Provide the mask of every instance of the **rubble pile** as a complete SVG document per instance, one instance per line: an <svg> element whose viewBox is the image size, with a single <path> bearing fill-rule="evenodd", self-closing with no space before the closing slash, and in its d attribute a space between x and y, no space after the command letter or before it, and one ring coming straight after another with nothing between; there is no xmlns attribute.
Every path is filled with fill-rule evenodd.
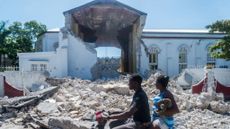
<svg viewBox="0 0 230 129"><path fill-rule="evenodd" d="M118 68L119 70L120 64L120 58L116 58L110 57L112 58L106 57L102 57L97 59L97 63L95 64L91 70L93 78L94 79L103 78L107 79L105 78L115 78L119 77Z"/></svg>
<svg viewBox="0 0 230 129"><path fill-rule="evenodd" d="M206 109L203 110L199 109L195 109L191 111L183 110L181 110L181 112L179 114L175 115L175 124L176 122L175 127L178 129L215 129L213 128L222 129L229 129L230 125L229 124L230 120L229 119L230 117L228 113L228 115L218 114Z"/></svg>
<svg viewBox="0 0 230 129"><path fill-rule="evenodd" d="M40 128L55 129L83 129L92 127L95 123L93 116L94 116L95 111L101 110L120 111L125 110L131 103L133 91L129 91L127 84L129 79L125 76L121 76L119 79L106 81L102 80L93 81L77 79L78 78L72 79L68 78L62 79L59 82L51 79L48 81L52 84L59 85L58 91L51 97L45 100L41 100L36 106L28 106L18 109L14 109L10 112L3 112L0 117L0 128L10 128L12 124L18 129L23 128L36 129ZM189 91L185 91L181 88L177 86L174 80L171 80L168 88L173 94L181 112L175 115L176 124L176 128L180 129L197 128L201 129L212 128L228 129L230 121L230 102L223 102L223 95L217 94L202 93L201 95L192 95ZM149 97L153 97L160 92L156 89L154 85L156 78L159 74L154 74L147 80L143 82L143 87Z"/></svg>

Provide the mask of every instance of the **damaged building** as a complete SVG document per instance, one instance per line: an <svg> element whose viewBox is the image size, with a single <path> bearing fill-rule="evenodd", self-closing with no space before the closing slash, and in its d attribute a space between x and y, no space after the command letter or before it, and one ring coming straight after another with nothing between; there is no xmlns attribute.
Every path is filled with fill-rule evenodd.
<svg viewBox="0 0 230 129"><path fill-rule="evenodd" d="M208 64L213 65L216 67L222 67L226 68L230 67L230 62L220 59L211 58L208 48L220 39L224 37L224 33L209 33L208 30L162 30L144 29L147 16L147 14L136 9L123 4L115 0L96 0L86 4L64 12L65 20L65 25L62 29L49 30L44 34L40 38L36 45L36 52L32 53L18 53L20 71L45 71L52 77L63 77L67 76L78 77L84 79L94 79L106 77L112 78L124 73L138 73L145 75L152 71L160 69L170 76L178 75L183 69L191 67L203 67ZM115 47L121 50L120 58L98 58L96 48L99 47Z"/></svg>

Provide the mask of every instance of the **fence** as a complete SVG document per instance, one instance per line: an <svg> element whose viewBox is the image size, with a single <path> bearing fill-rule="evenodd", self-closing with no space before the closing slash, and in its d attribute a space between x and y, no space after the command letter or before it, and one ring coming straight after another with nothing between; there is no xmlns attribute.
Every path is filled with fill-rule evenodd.
<svg viewBox="0 0 230 129"><path fill-rule="evenodd" d="M17 66L0 66L0 72L9 71L19 71L19 67Z"/></svg>

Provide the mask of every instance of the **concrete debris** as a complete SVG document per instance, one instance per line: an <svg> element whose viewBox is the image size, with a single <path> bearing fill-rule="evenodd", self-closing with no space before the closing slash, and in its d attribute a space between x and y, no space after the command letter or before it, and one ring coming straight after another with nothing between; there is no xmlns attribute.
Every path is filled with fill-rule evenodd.
<svg viewBox="0 0 230 129"><path fill-rule="evenodd" d="M3 108L7 111L8 110L10 111L12 109L18 109L30 106L34 104L40 100L40 99L47 98L47 97L52 95L53 94L57 91L59 87L51 87L35 92L29 96L16 97L14 98L4 99L0 100L0 103L2 107Z"/></svg>
<svg viewBox="0 0 230 129"><path fill-rule="evenodd" d="M45 101L40 103L37 107L37 111L43 115L47 115L57 113L59 113L57 106L57 104L55 100L51 99L52 100L47 100Z"/></svg>
<svg viewBox="0 0 230 129"><path fill-rule="evenodd" d="M216 128L225 129L229 129L229 127L230 127L228 123L230 118L229 115L225 115L217 114L209 110L205 109L203 110L199 109L195 109L191 111L183 110L179 114L175 115L175 125L176 129L212 129Z"/></svg>
<svg viewBox="0 0 230 129"><path fill-rule="evenodd" d="M0 114L4 112L3 108L0 104Z"/></svg>
<svg viewBox="0 0 230 129"><path fill-rule="evenodd" d="M2 113L0 116L0 126L5 127L12 125L16 125L21 127L32 128L63 129L88 129L95 125L94 116L95 111L104 110L109 110L113 112L119 112L126 109L131 103L133 92L130 92L127 85L128 83L128 76L122 76L116 80L97 80L95 81L83 80L76 78L67 78L59 80L57 79L49 79L50 82L59 87L58 91L54 92L55 94L48 99L44 100L37 96L47 94L44 96L49 96L50 90L44 89L42 93L37 93L36 96L30 96L18 98L10 99L5 98L0 100L0 110ZM214 128L228 129L230 121L230 102L225 102L222 94L217 94L203 93L199 95L197 94L191 94L191 90L183 90L180 86L179 88L174 80L170 80L169 89L172 92L181 112L175 115L176 125L174 126L178 129L182 129L199 128L199 129ZM143 87L150 99L151 98L160 92L155 88L154 83L157 77L161 73L157 73L150 76L147 80L143 82ZM19 105L20 103L34 99L38 102L37 106L33 105L21 106L21 108L11 108ZM12 113L8 114L10 110Z"/></svg>
<svg viewBox="0 0 230 129"><path fill-rule="evenodd" d="M102 96L106 96L106 93L110 92L115 94L124 95L130 95L130 91L127 85L128 84L120 83L113 82L109 84L100 84L95 86L91 88L92 90L98 93Z"/></svg>
<svg viewBox="0 0 230 129"><path fill-rule="evenodd" d="M48 124L49 124L49 128L52 129L90 129L92 127L93 123L94 122L84 121L80 121L74 120L71 118L66 117L62 117L60 118L50 118Z"/></svg>
<svg viewBox="0 0 230 129"><path fill-rule="evenodd" d="M32 123L27 124L30 125L32 128L36 129L40 129L40 126L36 124L31 122Z"/></svg>
<svg viewBox="0 0 230 129"><path fill-rule="evenodd" d="M60 79L54 78L46 78L46 82L53 86L58 86L66 82L67 80L68 82L68 79L64 79L58 78Z"/></svg>
<svg viewBox="0 0 230 129"><path fill-rule="evenodd" d="M48 87L48 85L46 84L33 84L31 88L30 89L31 92L39 91Z"/></svg>
<svg viewBox="0 0 230 129"><path fill-rule="evenodd" d="M91 70L93 78L94 79L105 78L103 79L114 78L118 78L119 76L118 69L119 71L120 63L120 58L112 58L107 57L103 58L99 58L97 59L97 63L93 66Z"/></svg>

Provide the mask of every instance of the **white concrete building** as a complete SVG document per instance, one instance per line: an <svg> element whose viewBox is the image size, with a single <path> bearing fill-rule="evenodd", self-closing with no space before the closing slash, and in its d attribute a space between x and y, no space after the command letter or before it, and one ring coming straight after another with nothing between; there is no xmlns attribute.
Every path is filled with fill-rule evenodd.
<svg viewBox="0 0 230 129"><path fill-rule="evenodd" d="M147 57L143 56L142 59L142 66L141 70L150 70L147 68L154 69L160 69L170 76L174 76L179 74L184 68L202 68L207 65L212 65L219 68L230 68L230 62L222 59L216 59L212 58L209 52L209 47L225 36L223 33L217 33L213 34L208 32L208 30L144 30L142 34L142 39L148 50L149 54Z"/></svg>
<svg viewBox="0 0 230 129"><path fill-rule="evenodd" d="M133 73L137 72L143 74L143 75L153 70L160 69L170 76L177 76L183 69L188 68L203 67L209 64L219 67L230 68L230 62L222 59L212 59L208 51L209 46L215 43L220 39L224 37L224 33L216 33L212 34L207 31L209 30L148 30L150 29L143 30L145 22L146 14L114 0L98 0L65 12L64 13L66 19L64 27L60 29L48 30L45 34L41 36L35 47L36 47L37 52L33 53L18 53L19 59L19 66L21 71L47 71L53 77L63 77L68 76L79 77L85 79L93 79L97 78L95 74L102 71L97 68L97 53L95 48L102 46L113 46L121 49L121 66L120 71L126 73ZM103 69L106 70L116 70L112 68ZM104 64L106 66L106 59Z"/></svg>

